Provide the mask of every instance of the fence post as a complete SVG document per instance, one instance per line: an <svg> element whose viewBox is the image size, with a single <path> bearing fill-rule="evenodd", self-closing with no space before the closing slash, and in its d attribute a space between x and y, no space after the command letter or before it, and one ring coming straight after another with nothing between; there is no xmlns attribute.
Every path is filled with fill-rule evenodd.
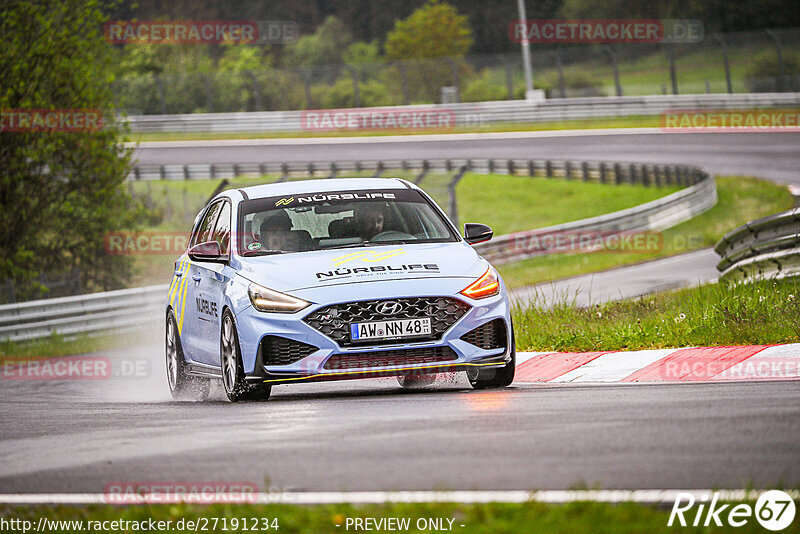
<svg viewBox="0 0 800 534"><path fill-rule="evenodd" d="M583 161L581 165L582 167L582 179L584 182L588 182L590 178L589 170L589 166L588 162L584 161Z"/></svg>
<svg viewBox="0 0 800 534"><path fill-rule="evenodd" d="M278 181L280 182L287 181L289 178L289 168L287 163L283 163L282 162L281 167L282 174Z"/></svg>
<svg viewBox="0 0 800 534"><path fill-rule="evenodd" d="M721 35L717 34L714 37L720 44L722 48L724 69L725 73L727 93L731 94L733 93L731 79L729 61L727 43L723 39Z"/></svg>
<svg viewBox="0 0 800 534"><path fill-rule="evenodd" d="M553 168L552 161L550 160L546 160L545 164L546 176L548 178L553 178Z"/></svg>
<svg viewBox="0 0 800 534"><path fill-rule="evenodd" d="M564 78L561 58L560 54L557 49L554 54L556 61L557 68L558 74L558 82L559 86L560 98L566 98L565 87L565 82Z"/></svg>
<svg viewBox="0 0 800 534"><path fill-rule="evenodd" d="M619 75L618 66L616 55L613 50L610 46L604 46L603 49L609 57L611 61L612 65L614 82L615 84L616 96L622 96L622 91L621 84L619 79Z"/></svg>
<svg viewBox="0 0 800 534"><path fill-rule="evenodd" d="M530 177L535 177L536 171L536 161L534 160L529 160L528 163L528 173Z"/></svg>
<svg viewBox="0 0 800 534"><path fill-rule="evenodd" d="M678 85L677 80L676 67L674 55L674 51L672 47L668 45L669 70L672 87L672 94L677 95L678 93Z"/></svg>
<svg viewBox="0 0 800 534"><path fill-rule="evenodd" d="M423 160L422 163L422 170L418 176L414 179L414 184L418 184L422 181L429 171L430 167L428 160Z"/></svg>
<svg viewBox="0 0 800 534"><path fill-rule="evenodd" d="M615 184L619 186L622 182L622 171L621 166L618 162L614 164Z"/></svg>
<svg viewBox="0 0 800 534"><path fill-rule="evenodd" d="M458 229L459 225L459 221L457 207L456 186L471 165L468 160L466 164L460 167L460 168L448 185L450 212L449 214L451 219Z"/></svg>
<svg viewBox="0 0 800 534"><path fill-rule="evenodd" d="M600 162L599 167L600 183L605 185L606 181L606 173L607 171L605 162Z"/></svg>
<svg viewBox="0 0 800 534"><path fill-rule="evenodd" d="M776 49L779 69L779 76L777 82L777 92L782 92L784 89L784 80L785 76L784 65L782 50L782 46L779 37L773 31L769 30L765 30L765 33L771 37L774 40Z"/></svg>
<svg viewBox="0 0 800 534"><path fill-rule="evenodd" d="M505 60L505 64L506 84L507 88L508 100L514 100L513 77L511 61L510 57L506 55Z"/></svg>
<svg viewBox="0 0 800 534"><path fill-rule="evenodd" d="M358 78L357 73L354 67L348 65L347 68L349 70L351 77L353 86L354 94L355 107L361 107L361 103L359 87Z"/></svg>
<svg viewBox="0 0 800 534"><path fill-rule="evenodd" d="M404 63L399 61L395 63L397 66L401 76L401 87L403 92L404 102L405 106L410 104L410 98L409 94L407 73L405 67Z"/></svg>
<svg viewBox="0 0 800 534"><path fill-rule="evenodd" d="M571 177L572 169L572 165L570 160L565 160L564 166L565 170L565 180L571 180L572 176Z"/></svg>
<svg viewBox="0 0 800 534"><path fill-rule="evenodd" d="M253 102L255 111L262 111L262 104L261 100L260 89L258 85L258 80L255 74L251 71L246 71L251 78L253 83Z"/></svg>
<svg viewBox="0 0 800 534"><path fill-rule="evenodd" d="M633 185L634 185L638 182L638 178L637 171L635 164L631 163L629 166L629 183Z"/></svg>
<svg viewBox="0 0 800 534"><path fill-rule="evenodd" d="M377 178L381 176L385 169L382 161L378 161L375 173L374 172L373 178Z"/></svg>

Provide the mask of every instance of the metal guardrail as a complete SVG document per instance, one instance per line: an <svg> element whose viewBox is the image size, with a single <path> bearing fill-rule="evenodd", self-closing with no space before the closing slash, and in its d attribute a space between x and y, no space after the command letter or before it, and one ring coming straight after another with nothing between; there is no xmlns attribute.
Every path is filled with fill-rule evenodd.
<svg viewBox="0 0 800 534"><path fill-rule="evenodd" d="M109 330L117 331L132 330L149 326L158 321L164 312L163 304L165 301L168 284L50 299L44 299L0 306L0 340L13 341L22 341L47 337L55 333L66 336L82 333L91 333Z"/></svg>
<svg viewBox="0 0 800 534"><path fill-rule="evenodd" d="M759 279L776 278L800 275L800 207L780 213L754 220L727 233L715 246L715 251L722 257L716 268L721 272L720 278L737 282Z"/></svg>
<svg viewBox="0 0 800 534"><path fill-rule="evenodd" d="M538 230L496 237L493 241L476 246L477 251L496 263L502 263L541 254L541 251L526 251L513 247L516 238L538 232L625 231L664 229L684 221L710 208L716 201L716 189L713 178L699 168L686 166L538 160L463 160L448 159L420 161L338 162L291 164L278 164L289 171L283 175L287 179L294 172L312 174L319 172L332 176L339 172L366 171L380 175L384 170L398 169L419 171L415 180L420 183L430 171L441 170L455 173L447 185L453 210L455 187L466 171L597 182L606 184L683 185L687 188L652 202L610 214ZM53 334L70 335L111 330L120 331L158 325L162 317L167 285L153 286L53 299L40 300L0 306L0 340L21 341L46 337ZM151 179L165 176L161 169L153 176L146 168L139 171L139 179ZM255 167L239 166L240 172L255 168L260 175L263 171L257 163ZM264 169L272 171L274 164L264 164Z"/></svg>
<svg viewBox="0 0 800 534"><path fill-rule="evenodd" d="M800 106L800 93L747 93L743 94L700 94L569 98L538 101L513 100L470 103L325 110L312 110L321 115L339 113L343 116L357 116L387 114L399 117L405 112L411 116L416 112L439 111L451 127L469 127L508 122L540 122L640 115L653 116L670 110L751 109ZM285 132L320 131L305 124L303 118L309 111L270 111L266 112L215 113L172 115L135 115L127 118L131 131L139 133L168 132Z"/></svg>

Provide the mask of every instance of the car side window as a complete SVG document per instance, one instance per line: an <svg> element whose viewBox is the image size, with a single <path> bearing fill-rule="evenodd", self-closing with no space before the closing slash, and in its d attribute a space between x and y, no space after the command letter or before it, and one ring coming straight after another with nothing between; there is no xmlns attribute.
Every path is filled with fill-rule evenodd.
<svg viewBox="0 0 800 534"><path fill-rule="evenodd" d="M231 208L229 202L223 202L221 210L215 226L211 240L216 241L220 244L220 248L223 255L228 254L228 250L230 239L231 217Z"/></svg>
<svg viewBox="0 0 800 534"><path fill-rule="evenodd" d="M219 201L212 205L206 212L198 227L197 231L193 237L190 246L193 246L197 244L207 242L212 240L212 232L219 212L225 202Z"/></svg>

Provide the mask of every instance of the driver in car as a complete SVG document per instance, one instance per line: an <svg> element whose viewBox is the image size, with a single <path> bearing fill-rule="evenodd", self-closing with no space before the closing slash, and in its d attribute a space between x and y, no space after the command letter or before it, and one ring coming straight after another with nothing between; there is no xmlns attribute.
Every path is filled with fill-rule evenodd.
<svg viewBox="0 0 800 534"><path fill-rule="evenodd" d="M367 242L384 231L385 215L383 207L380 203L370 203L356 204L355 216L358 235Z"/></svg>

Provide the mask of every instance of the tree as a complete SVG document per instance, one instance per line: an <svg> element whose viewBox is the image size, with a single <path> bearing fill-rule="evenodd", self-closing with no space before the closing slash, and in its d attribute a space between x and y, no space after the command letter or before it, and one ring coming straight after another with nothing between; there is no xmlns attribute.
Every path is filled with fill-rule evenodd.
<svg viewBox="0 0 800 534"><path fill-rule="evenodd" d="M466 16L460 15L452 5L436 0L430 0L424 5L415 11L407 18L396 22L394 27L388 34L385 46L387 58L397 60L433 58L442 57L460 57L466 54L473 42L471 29Z"/></svg>
<svg viewBox="0 0 800 534"><path fill-rule="evenodd" d="M8 110L99 110L105 123L102 129L79 131L8 131L8 122L0 132L0 196L3 200L3 215L0 227L0 272L14 281L17 297L32 297L47 289L35 281L36 277L78 272L84 289L109 289L121 287L131 272L131 259L105 254L103 237L109 232L132 227L145 215L144 209L133 202L123 185L129 168L129 152L120 146L123 128L113 112L112 77L110 48L101 35L103 18L97 1L71 0L28 1L10 0L0 6L4 44L0 51L0 107L8 120Z"/></svg>

